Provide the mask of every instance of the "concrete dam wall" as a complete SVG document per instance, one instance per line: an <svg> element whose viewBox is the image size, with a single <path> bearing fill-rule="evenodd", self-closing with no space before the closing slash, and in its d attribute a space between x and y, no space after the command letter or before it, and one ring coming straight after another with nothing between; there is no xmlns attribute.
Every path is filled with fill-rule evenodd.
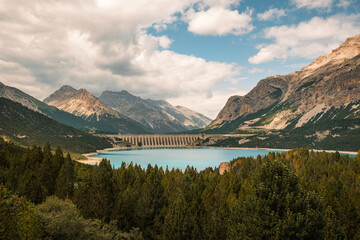
<svg viewBox="0 0 360 240"><path fill-rule="evenodd" d="M135 145L139 145L139 144L145 147L166 146L170 147L175 146L186 146L199 139L203 139L204 137L205 136L199 134L185 135L168 135L162 134L154 135L148 134L150 135L112 135L113 138L128 142ZM111 137L108 134L107 137Z"/></svg>

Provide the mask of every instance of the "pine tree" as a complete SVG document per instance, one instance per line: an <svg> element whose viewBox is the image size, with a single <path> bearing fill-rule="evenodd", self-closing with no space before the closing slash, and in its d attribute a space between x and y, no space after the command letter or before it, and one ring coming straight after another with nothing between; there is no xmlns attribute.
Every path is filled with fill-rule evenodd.
<svg viewBox="0 0 360 240"><path fill-rule="evenodd" d="M31 171L29 171L23 178L20 185L19 190L20 195L25 197L32 202L36 204L40 203L44 200L46 195L44 189L35 173Z"/></svg>
<svg viewBox="0 0 360 240"><path fill-rule="evenodd" d="M74 184L75 180L74 173L74 164L71 159L70 155L68 154L62 166L58 177L56 181L55 192L56 196L63 199L68 198L74 194Z"/></svg>
<svg viewBox="0 0 360 240"><path fill-rule="evenodd" d="M54 187L56 179L53 174L53 169L51 159L52 159L51 148L49 143L46 143L46 144L43 149L43 159L38 170L38 176L41 183L44 187L46 191L46 195L52 195L54 192Z"/></svg>
<svg viewBox="0 0 360 240"><path fill-rule="evenodd" d="M254 183L254 189L245 201L239 201L232 210L228 234L228 239L325 239L326 235L325 231L327 227L336 226L332 223L327 224L331 215L327 215L325 208L314 192L306 192L300 186L298 178L292 171L283 164L279 162L269 162L261 167ZM338 230L333 230L332 234L342 232Z"/></svg>
<svg viewBox="0 0 360 240"><path fill-rule="evenodd" d="M103 159L100 163L98 167L94 168L93 172L92 194L91 198L92 202L92 207L94 214L96 218L103 219L108 222L110 220L110 216L112 211L114 202L116 198L116 184L115 179L113 175L113 171L109 160Z"/></svg>
<svg viewBox="0 0 360 240"><path fill-rule="evenodd" d="M54 179L56 179L58 176L62 166L65 160L63 154L63 153L60 147L58 147L55 152L54 157L53 155L52 161L53 171L52 171Z"/></svg>

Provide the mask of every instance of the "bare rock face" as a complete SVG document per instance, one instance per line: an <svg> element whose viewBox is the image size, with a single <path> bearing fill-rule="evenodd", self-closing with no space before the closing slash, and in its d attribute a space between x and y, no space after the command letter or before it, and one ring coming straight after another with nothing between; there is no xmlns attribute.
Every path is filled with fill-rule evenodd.
<svg viewBox="0 0 360 240"><path fill-rule="evenodd" d="M191 129L202 128L209 124L211 120L202 115L184 107L179 106L175 107L163 100L155 101L148 99L146 100L132 95L126 91L116 92L107 91L103 92L99 99L85 89L76 90L70 86L63 86L44 100L45 103L82 118L88 121L109 124L109 118L112 127L108 129L112 132L118 128L121 128L119 132L136 132L136 124L138 129L146 129L146 132L164 133L189 130ZM114 123L117 118L127 122L126 124ZM122 129L129 129L125 130L120 131Z"/></svg>
<svg viewBox="0 0 360 240"><path fill-rule="evenodd" d="M98 121L103 117L112 117L116 118L120 115L110 107L104 104L96 98L93 94L89 93L86 89L81 89L77 90L69 86L63 86L43 101L49 105L54 106L62 110L70 113L76 116L80 116L87 120L95 119Z"/></svg>
<svg viewBox="0 0 360 240"><path fill-rule="evenodd" d="M219 170L219 174L222 175L226 172L230 172L230 166L229 162L221 162L220 165Z"/></svg>
<svg viewBox="0 0 360 240"><path fill-rule="evenodd" d="M91 128L102 132L113 133L149 133L149 130L137 122L121 114L102 102L92 94L85 89L81 89L77 90L69 86L63 86L43 101L47 104L58 108L75 116L79 117L88 122Z"/></svg>
<svg viewBox="0 0 360 240"><path fill-rule="evenodd" d="M285 95L288 89L290 78L286 76L273 76L260 81L254 89L245 96L234 96L230 97L224 108L220 112L215 120L211 123L209 127L215 126L221 124L225 121L232 121L236 119L241 116L256 112L262 109L267 108L282 99Z"/></svg>
<svg viewBox="0 0 360 240"><path fill-rule="evenodd" d="M298 71L284 76L274 76L261 80L249 93L244 96L232 96L228 101L217 117L206 129L223 129L224 132L253 128L274 129L279 129L299 127L309 123L313 123L333 119L356 118L360 118L360 34L345 40L347 41L328 55L321 56L312 63Z"/></svg>
<svg viewBox="0 0 360 240"><path fill-rule="evenodd" d="M181 131L202 128L208 125L211 121L210 119L190 109L180 106L174 106L163 100L156 101L149 99L143 99L133 95L126 91L116 92L104 91L99 98L102 102L112 107L112 108L120 113L125 115L158 133L163 133Z"/></svg>

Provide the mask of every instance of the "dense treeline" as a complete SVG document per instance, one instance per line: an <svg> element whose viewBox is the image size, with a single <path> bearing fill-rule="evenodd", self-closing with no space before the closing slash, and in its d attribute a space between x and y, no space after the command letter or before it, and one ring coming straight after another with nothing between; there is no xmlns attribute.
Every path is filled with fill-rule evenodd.
<svg viewBox="0 0 360 240"><path fill-rule="evenodd" d="M109 161L104 160L97 166L90 166L74 163L69 156L63 157L60 148L53 152L48 144L41 148L22 149L9 143L1 143L0 154L0 182L7 188L1 187L0 216L7 220L7 225L0 225L0 234L6 239L23 239L18 236L12 238L10 234L36 234L31 239L220 239L360 239L360 154L353 158L339 153L311 152L305 149L297 149L282 153L271 153L266 156L254 158L239 158L232 161L231 171L220 176L217 169L209 169L199 172L192 168L188 168L183 172L179 170L171 170L148 166L145 171L136 165L123 165L118 169L113 169ZM16 221L11 230L5 227ZM8 190L21 196L15 198ZM5 218L9 215L19 218ZM13 208L15 202L21 204ZM21 221L23 215L27 222ZM25 212L19 215L16 211Z"/></svg>

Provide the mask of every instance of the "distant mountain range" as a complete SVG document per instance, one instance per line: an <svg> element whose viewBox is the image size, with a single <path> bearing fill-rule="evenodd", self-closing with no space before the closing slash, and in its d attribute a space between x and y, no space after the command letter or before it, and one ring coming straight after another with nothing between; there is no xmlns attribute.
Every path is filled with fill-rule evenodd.
<svg viewBox="0 0 360 240"><path fill-rule="evenodd" d="M63 86L52 94L42 102L35 98L15 88L0 83L0 96L22 104L32 110L43 114L59 122L82 130L103 133L167 133L202 128L211 122L210 119L196 112L181 106L174 107L165 101L154 101L149 99L145 100L132 95L126 91L118 92L113 92L105 91L99 99L85 89L76 90L70 86Z"/></svg>
<svg viewBox="0 0 360 240"><path fill-rule="evenodd" d="M98 149L110 148L113 145L103 138L96 137L84 132L58 122L42 114L13 101L5 98L0 98L0 135L9 137L17 142L29 146L31 146L35 144L43 146L46 142L50 142L54 147L59 146L68 151L80 153L90 152L94 152Z"/></svg>
<svg viewBox="0 0 360 240"><path fill-rule="evenodd" d="M101 132L122 133L148 133L151 131L148 130L139 123L120 113L114 110L100 101L92 94L85 89L81 89L77 90L69 86L63 86L44 100L44 103L69 113L82 119L89 123L89 126L96 130Z"/></svg>
<svg viewBox="0 0 360 240"><path fill-rule="evenodd" d="M146 100L132 95L126 91L117 92L105 91L100 95L99 100L121 113L140 123L149 129L153 130L155 132L161 133L181 131L203 128L207 126L212 121L205 116L187 108L179 106L175 107L163 100L157 101L149 99Z"/></svg>
<svg viewBox="0 0 360 240"><path fill-rule="evenodd" d="M217 117L204 131L211 133L250 132L256 132L260 130L288 130L323 122L347 119L355 119L360 118L360 34L346 40L346 42L329 54L318 58L312 63L298 71L285 75L277 75L261 80L249 93L244 96L232 96L227 102L225 106L220 112Z"/></svg>

